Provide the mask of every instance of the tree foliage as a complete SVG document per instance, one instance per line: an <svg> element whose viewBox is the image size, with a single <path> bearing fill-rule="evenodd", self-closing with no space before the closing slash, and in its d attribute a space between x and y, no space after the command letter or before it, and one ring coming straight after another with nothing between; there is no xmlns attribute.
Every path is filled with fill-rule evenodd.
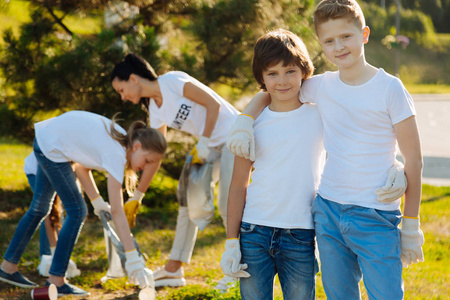
<svg viewBox="0 0 450 300"><path fill-rule="evenodd" d="M110 1L82 1L32 0L31 22L22 25L19 35L15 36L10 29L3 34L4 45L1 53L0 66L5 78L4 86L14 91L0 104L7 107L0 110L24 124L20 131L22 136L30 138L33 134L31 123L37 112L44 111L83 109L111 117L117 111L123 112L122 116L129 120L141 118L142 114L138 108L122 103L111 87L109 75L114 65L130 52L134 52L146 58L160 74L172 69L179 69L187 72L206 84L223 83L244 89L252 83L251 60L253 44L262 33L275 27L298 28L298 20L310 21L309 15L314 1L238 0L180 0L126 1L139 7L140 14L137 19L127 19L113 27L90 36L76 35L65 22L65 16L76 14L88 14L92 11L102 11ZM310 38L313 33L302 30Z"/></svg>
<svg viewBox="0 0 450 300"><path fill-rule="evenodd" d="M413 14L420 12L429 17L433 24L433 25L437 32L450 33L450 0L400 0L401 8L414 11ZM387 10L391 7L395 7L396 0L384 0L386 8ZM382 0L365 0L364 2L380 6Z"/></svg>

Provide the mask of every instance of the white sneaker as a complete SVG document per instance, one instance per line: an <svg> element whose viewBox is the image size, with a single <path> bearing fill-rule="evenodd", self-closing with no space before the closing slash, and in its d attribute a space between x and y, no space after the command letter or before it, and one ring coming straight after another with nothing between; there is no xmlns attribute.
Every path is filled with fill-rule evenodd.
<svg viewBox="0 0 450 300"><path fill-rule="evenodd" d="M81 273L81 272L77 267L76 263L72 260L70 258L69 263L65 276L66 274L66 278L72 278L80 275Z"/></svg>
<svg viewBox="0 0 450 300"><path fill-rule="evenodd" d="M40 263L37 268L38 271L41 276L48 277L50 276L49 271L52 263L53 257L54 256L48 255L42 255L41 258ZM65 275L66 275L67 278L70 278L78 276L82 273L81 272L77 267L75 263L70 259L68 267Z"/></svg>
<svg viewBox="0 0 450 300"><path fill-rule="evenodd" d="M182 267L181 267L175 272L170 272L166 271L164 266L157 269L153 272L153 276L155 281L155 287L168 286L175 287L184 286L186 285L186 281L184 277L184 271Z"/></svg>
<svg viewBox="0 0 450 300"><path fill-rule="evenodd" d="M232 277L226 275L220 280L218 282L215 287L215 289L217 289L223 293L227 292L228 288L233 287L235 286L239 279Z"/></svg>
<svg viewBox="0 0 450 300"><path fill-rule="evenodd" d="M48 255L42 255L40 260L40 264L38 265L37 269L40 275L45 277L49 277L49 269L50 269L53 257L54 256Z"/></svg>

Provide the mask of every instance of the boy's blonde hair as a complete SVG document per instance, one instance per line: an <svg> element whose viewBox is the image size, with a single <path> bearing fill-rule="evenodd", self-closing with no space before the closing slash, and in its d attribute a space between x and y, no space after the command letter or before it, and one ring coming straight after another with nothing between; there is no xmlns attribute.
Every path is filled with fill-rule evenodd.
<svg viewBox="0 0 450 300"><path fill-rule="evenodd" d="M267 91L263 79L263 72L272 66L276 65L281 62L283 62L283 66L287 66L291 64L297 65L301 69L303 76L304 74L303 80L311 77L314 71L314 67L306 47L302 40L295 34L287 30L281 29L277 29L267 33L258 39L254 47L253 68L253 75L263 91Z"/></svg>
<svg viewBox="0 0 450 300"><path fill-rule="evenodd" d="M118 120L116 118L118 114L115 114L113 118L108 132L112 138L119 142L122 146L126 148L127 153L130 151L135 141L139 141L142 145L142 149L146 151L150 150L160 154L164 154L167 148L167 143L165 138L161 132L155 129L147 127L145 123L141 121L136 121L131 124L126 135L116 130L114 126ZM132 195L137 183L137 175L131 168L130 162L127 160L125 175L125 187L128 194Z"/></svg>
<svg viewBox="0 0 450 300"><path fill-rule="evenodd" d="M313 15L316 34L319 26L324 23L331 19L346 18L353 22L356 27L363 29L366 25L364 16L361 8L358 3L354 0L322 0L317 6L315 11Z"/></svg>

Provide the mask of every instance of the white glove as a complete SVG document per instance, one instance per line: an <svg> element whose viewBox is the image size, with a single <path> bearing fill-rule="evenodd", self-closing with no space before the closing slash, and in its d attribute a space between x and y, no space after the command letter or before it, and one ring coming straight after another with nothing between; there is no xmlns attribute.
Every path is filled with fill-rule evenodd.
<svg viewBox="0 0 450 300"><path fill-rule="evenodd" d="M146 269L145 263L143 259L139 254L136 249L134 249L125 253L126 259L125 267L130 283L141 286L139 288L143 288L151 286L154 287L153 275L151 271L147 267Z"/></svg>
<svg viewBox="0 0 450 300"><path fill-rule="evenodd" d="M390 203L397 200L402 197L406 190L407 186L407 181L406 177L404 173L404 166L400 161L396 161L392 167L388 170L388 174L386 182L384 186L376 190L374 194L378 195L377 200L383 203Z"/></svg>
<svg viewBox="0 0 450 300"><path fill-rule="evenodd" d="M254 122L253 118L247 115L241 114L236 119L236 120L231 127L228 133L227 140L226 144L230 151L236 156L243 157L252 161L256 160L255 159L255 144L253 132L254 132L253 127Z"/></svg>
<svg viewBox="0 0 450 300"><path fill-rule="evenodd" d="M407 267L413 263L424 262L424 257L422 247L424 243L424 237L423 232L419 229L420 223L419 219L412 219L403 217L400 231L401 239L401 259L403 267Z"/></svg>
<svg viewBox="0 0 450 300"><path fill-rule="evenodd" d="M142 289L146 288L150 288L154 289L155 285L153 277L153 273L150 269L146 268L140 270L135 272L131 280L135 281L134 285L140 285L138 286Z"/></svg>
<svg viewBox="0 0 450 300"><path fill-rule="evenodd" d="M106 202L105 202L101 196L99 196L90 202L93 205L94 209L94 214L98 216L100 216L100 212L102 211L106 211L110 213L111 213L111 209L110 205Z"/></svg>
<svg viewBox="0 0 450 300"><path fill-rule="evenodd" d="M250 274L244 270L248 268L247 264L240 264L241 256L240 245L238 239L227 239L226 241L224 254L223 252L220 263L221 268L224 274L235 278L242 277L246 278L250 277Z"/></svg>
<svg viewBox="0 0 450 300"><path fill-rule="evenodd" d="M208 157L210 151L208 146L210 138L202 136L199 139L198 143L196 145L197 152L197 156L200 160L205 161Z"/></svg>

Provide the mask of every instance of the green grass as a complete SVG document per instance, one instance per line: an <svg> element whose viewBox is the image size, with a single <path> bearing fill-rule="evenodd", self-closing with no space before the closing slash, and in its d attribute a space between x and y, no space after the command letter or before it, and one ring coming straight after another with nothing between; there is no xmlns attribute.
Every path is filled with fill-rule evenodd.
<svg viewBox="0 0 450 300"><path fill-rule="evenodd" d="M426 242L423 248L426 262L413 265L404 270L405 299L446 299L450 293L450 274L447 270L450 260L448 253L450 246L449 234L450 230L450 187L438 187L423 185L423 201L421 207L421 227L424 232ZM223 276L219 264L225 241L225 231L220 218L216 213L214 220L203 232L199 232L191 264L185 266L185 273L188 285L181 288L170 288L166 287L157 289L157 299L194 299L240 299L238 289L234 288L222 296L213 289L214 284ZM136 299L139 291L136 287L128 285L125 278L115 279L102 284L100 280L107 272L108 262L105 250L102 227L92 210L81 232L72 256L83 275L69 280L73 283L89 290L92 294L91 299ZM31 152L31 147L10 139L2 138L0 142L0 158L2 170L0 196L0 229L0 255L3 255L19 221L25 212L31 200L31 192L26 186L26 179L23 174L23 159ZM158 188L171 190L172 198L167 199L164 205L157 201L147 203L157 203L158 207L141 206L136 228L132 231L146 258L147 266L153 270L167 262L174 236L178 206L173 192L176 187L176 181L160 175L152 184L150 190ZM38 237L36 234L24 253L19 270L28 277L41 285L45 283L45 278L39 276L36 269L39 262L38 253ZM0 282L0 299L29 299L29 290L14 287ZM321 273L317 278L316 299L326 299L321 282ZM275 299L283 299L278 281L275 286ZM366 291L361 284L363 299L367 299Z"/></svg>
<svg viewBox="0 0 450 300"><path fill-rule="evenodd" d="M412 94L450 94L450 85L440 84L422 84L406 83L405 86L409 93Z"/></svg>
<svg viewBox="0 0 450 300"><path fill-rule="evenodd" d="M32 147L21 143L15 140L0 138L0 169L2 170L2 174L0 177L0 188L7 190L20 190L25 188L28 184L27 179L23 171L24 162L24 158L29 155L32 151Z"/></svg>

